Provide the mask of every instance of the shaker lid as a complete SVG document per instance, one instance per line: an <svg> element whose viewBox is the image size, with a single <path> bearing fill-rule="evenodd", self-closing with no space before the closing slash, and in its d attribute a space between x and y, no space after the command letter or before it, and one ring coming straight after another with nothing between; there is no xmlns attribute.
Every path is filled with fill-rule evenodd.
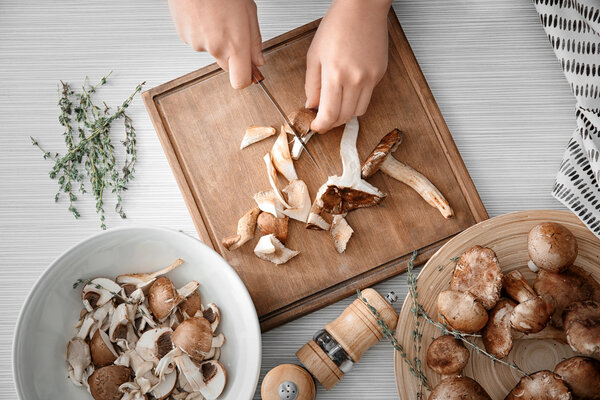
<svg viewBox="0 0 600 400"><path fill-rule="evenodd" d="M312 376L303 368L294 364L281 364L268 372L264 378L261 387L261 395L263 400L314 400L316 391L314 382Z"/></svg>

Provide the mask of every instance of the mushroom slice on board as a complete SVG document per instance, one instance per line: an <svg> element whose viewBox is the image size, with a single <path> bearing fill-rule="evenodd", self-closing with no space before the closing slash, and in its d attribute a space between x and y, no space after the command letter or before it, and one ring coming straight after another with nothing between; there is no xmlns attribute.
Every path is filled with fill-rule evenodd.
<svg viewBox="0 0 600 400"><path fill-rule="evenodd" d="M341 176L330 176L326 183L326 187L322 195L318 196L322 202L323 206L323 211L335 214L342 214L357 208L367 207L375 205L382 201L386 195L369 183L361 178L361 167L356 145L359 128L359 124L356 116L346 124L340 144L340 151L343 167L343 171Z"/></svg>
<svg viewBox="0 0 600 400"><path fill-rule="evenodd" d="M492 249L479 246L475 246L462 254L456 264L450 283L451 290L468 292L474 296L487 310L491 309L499 299L502 286L502 281L503 275L496 255Z"/></svg>
<svg viewBox="0 0 600 400"><path fill-rule="evenodd" d="M426 359L427 364L432 370L441 375L444 379L451 376L456 376L460 375L462 370L466 365L470 357L470 353L462 342L451 335L443 335L432 341L427 350Z"/></svg>
<svg viewBox="0 0 600 400"><path fill-rule="evenodd" d="M283 211L283 205L280 201L274 190L269 190L256 193L253 197L259 208L262 211L269 213L278 218L282 218L284 216Z"/></svg>
<svg viewBox="0 0 600 400"><path fill-rule="evenodd" d="M131 373L131 369L123 366L113 365L109 365L96 370L94 372L88 379L89 389L91 394L95 400L112 400L121 399L123 394L119 389L120 386L125 383L130 381Z"/></svg>
<svg viewBox="0 0 600 400"><path fill-rule="evenodd" d="M538 296L518 270L514 270L505 275L503 281L503 286L509 297L519 302L514 308L511 314L511 325L515 330L525 333L536 333L541 331L545 326L554 312L555 306L555 300L549 296Z"/></svg>
<svg viewBox="0 0 600 400"><path fill-rule="evenodd" d="M310 129L311 122L316 118L317 112L312 109L302 108L289 114L288 118L296 131L301 137L305 145L308 142L315 133L315 132ZM304 148L299 140L294 136L292 147L291 154L293 160L298 160ZM288 134L294 134L286 125L284 128Z"/></svg>
<svg viewBox="0 0 600 400"><path fill-rule="evenodd" d="M289 217L285 216L282 218L277 218L269 213L261 212L259 216L257 221L257 225L260 229L263 234L274 234L275 237L283 243L287 240L288 230Z"/></svg>
<svg viewBox="0 0 600 400"><path fill-rule="evenodd" d="M439 293L437 300L437 309L440 316L441 322L446 323L454 329L464 333L474 333L480 331L486 324L488 320L488 314L484 307L470 293L464 292L446 290Z"/></svg>
<svg viewBox="0 0 600 400"><path fill-rule="evenodd" d="M439 190L423 175L409 166L395 159L392 155L397 149L402 140L402 132L397 129L394 129L382 138L380 142L367 158L362 167L362 176L364 180L380 170L391 177L409 186L413 189L428 203L435 208L437 208L444 218L450 218L455 214L448 202Z"/></svg>
<svg viewBox="0 0 600 400"><path fill-rule="evenodd" d="M533 227L528 234L528 250L531 260L536 267L553 272L562 272L572 265L577 257L578 251L578 245L577 240L573 234L564 226L560 224L552 222L544 222Z"/></svg>
<svg viewBox="0 0 600 400"><path fill-rule="evenodd" d="M320 187L311 206L307 220L306 229L323 230L330 231L330 223L326 221L323 217L323 211L324 205L323 201L321 197L327 188L327 183Z"/></svg>
<svg viewBox="0 0 600 400"><path fill-rule="evenodd" d="M568 388L559 375L547 370L543 370L524 377L523 377L507 396L504 400L570 400L572 397Z"/></svg>
<svg viewBox="0 0 600 400"><path fill-rule="evenodd" d="M449 377L444 379L434 388L429 397L430 400L468 399L471 400L491 400L491 398L483 388L474 380L467 377Z"/></svg>
<svg viewBox="0 0 600 400"><path fill-rule="evenodd" d="M502 298L496 304L489 312L489 318L487 323L482 332L482 338L486 351L498 358L501 359L507 356L511 350L513 345L513 340L510 321L512 312L514 308L517 304L510 299Z"/></svg>
<svg viewBox="0 0 600 400"><path fill-rule="evenodd" d="M287 216L302 222L307 222L308 217L311 207L311 200L307 185L304 181L297 179L292 181L285 187L281 191L287 195L287 201L291 208L287 208L282 212Z"/></svg>
<svg viewBox="0 0 600 400"><path fill-rule="evenodd" d="M173 332L169 327L164 327L150 330L145 332L138 340L135 350L145 361L150 361L155 364L159 362L159 360L173 348L173 344L171 340Z"/></svg>
<svg viewBox="0 0 600 400"><path fill-rule="evenodd" d="M275 195L279 201L285 208L289 208L290 206L285 200L279 189L277 185L277 172L273 164L272 158L270 153L266 153L263 159L265 163L270 184L273 191Z"/></svg>
<svg viewBox="0 0 600 400"><path fill-rule="evenodd" d="M152 273L147 273L127 274L121 275L116 277L116 282L120 284L132 284L142 286L152 281L158 277L167 273L179 266L183 263L183 259L177 259L170 265L166 267Z"/></svg>
<svg viewBox="0 0 600 400"><path fill-rule="evenodd" d="M85 369L90 365L92 360L91 358L90 349L87 343L82 338L73 338L67 343L66 355L67 361L72 371L70 375L72 382L78 386L82 386L82 380Z"/></svg>
<svg viewBox="0 0 600 400"><path fill-rule="evenodd" d="M570 305L565 311L563 315L563 323L567 341L573 350L587 356L600 357L600 303L590 300L577 302Z"/></svg>
<svg viewBox="0 0 600 400"><path fill-rule="evenodd" d="M569 388L575 398L590 400L600 400L600 361L587 357L575 356L562 361L555 366L554 373L558 374Z"/></svg>
<svg viewBox="0 0 600 400"><path fill-rule="evenodd" d="M115 294L121 292L121 287L116 283L110 279L106 278L96 278L86 283L82 290L82 299L86 305L86 301L92 309L102 306L113 298Z"/></svg>
<svg viewBox="0 0 600 400"><path fill-rule="evenodd" d="M202 361L207 353L209 352L212 346L213 333L210 322L202 316L197 316L183 321L174 331L171 337L172 343L195 360Z"/></svg>
<svg viewBox="0 0 600 400"><path fill-rule="evenodd" d="M281 131L271 150L270 154L272 162L277 171L283 175L288 181L296 180L298 178L290 152L288 144L287 135L283 126L282 125Z"/></svg>
<svg viewBox="0 0 600 400"><path fill-rule="evenodd" d="M238 221L236 235L230 236L223 239L222 242L223 246L228 250L235 250L253 238L254 236L257 219L260 212L260 208L256 207L242 216Z"/></svg>
<svg viewBox="0 0 600 400"><path fill-rule="evenodd" d="M330 230L334 243L337 252L341 254L346 250L347 244L351 237L354 232L352 228L348 223L345 218L345 214L337 214L339 215L334 215Z"/></svg>
<svg viewBox="0 0 600 400"><path fill-rule="evenodd" d="M272 127L260 126L252 126L247 128L244 136L240 145L240 150L250 145L260 141L269 137L276 134L276 129Z"/></svg>
<svg viewBox="0 0 600 400"><path fill-rule="evenodd" d="M283 264L300 253L298 251L287 248L272 234L261 237L254 250L256 256L266 261L269 261L277 265Z"/></svg>

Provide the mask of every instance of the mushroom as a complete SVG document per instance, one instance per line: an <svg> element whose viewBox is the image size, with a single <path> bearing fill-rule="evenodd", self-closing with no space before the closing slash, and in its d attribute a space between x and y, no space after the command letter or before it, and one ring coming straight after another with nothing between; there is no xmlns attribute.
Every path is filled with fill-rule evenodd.
<svg viewBox="0 0 600 400"><path fill-rule="evenodd" d="M224 367L220 362L213 360L206 361L197 366L190 358L187 354L183 354L174 358L180 373L180 378L184 377L193 392L199 392L208 400L216 399L222 392L226 383L226 373Z"/></svg>
<svg viewBox="0 0 600 400"><path fill-rule="evenodd" d="M366 181L361 178L360 163L356 145L359 128L358 119L355 117L346 124L340 144L340 151L343 167L343 172L341 176L330 176L324 186L324 190L319 190L317 197L318 201L317 206L323 211L334 214L342 214L357 208L367 207L375 205L382 201L386 195Z"/></svg>
<svg viewBox="0 0 600 400"><path fill-rule="evenodd" d="M99 328L93 335L89 345L92 361L96 367L101 367L112 364L117 359L118 355L107 334Z"/></svg>
<svg viewBox="0 0 600 400"><path fill-rule="evenodd" d="M184 316L190 317L194 317L198 311L201 311L202 304L201 303L201 297L199 292L195 291L180 303L179 308L181 312Z"/></svg>
<svg viewBox="0 0 600 400"><path fill-rule="evenodd" d="M87 343L82 339L77 337L70 340L67 345L66 354L67 361L70 367L69 375L72 381L78 386L82 385L81 381L83 377L84 371L91 363L90 349Z"/></svg>
<svg viewBox="0 0 600 400"><path fill-rule="evenodd" d="M103 305L112 299L116 293L120 293L121 288L118 284L111 280L106 278L95 278L87 283L82 290L82 299L85 305L90 307L89 311Z"/></svg>
<svg viewBox="0 0 600 400"><path fill-rule="evenodd" d="M152 273L146 273L126 274L117 276L116 282L122 285L130 284L135 285L139 287L144 286L158 277L166 274L177 267L184 263L182 259L177 259L170 265L166 267Z"/></svg>
<svg viewBox="0 0 600 400"><path fill-rule="evenodd" d="M124 395L118 388L123 384L130 381L131 375L131 369L127 367L116 365L110 365L97 369L88 379L89 390L92 396L95 400L119 400Z"/></svg>
<svg viewBox="0 0 600 400"><path fill-rule="evenodd" d="M211 325L211 329L214 334L220 322L221 316L220 311L217 306L213 303L209 303L203 311L202 314L204 318L208 320Z"/></svg>
<svg viewBox="0 0 600 400"><path fill-rule="evenodd" d="M260 210L269 213L278 218L282 218L284 216L283 211L283 204L279 200L274 190L273 189L257 193L254 195L254 199L258 206Z"/></svg>
<svg viewBox="0 0 600 400"><path fill-rule="evenodd" d="M175 289L170 279L164 276L163 276L154 281L150 288L148 295L148 302L150 310L156 319L160 321L164 320L184 299L195 291L199 285L198 282L192 281L179 289Z"/></svg>
<svg viewBox="0 0 600 400"><path fill-rule="evenodd" d="M272 158L270 153L266 153L263 159L265 163L270 184L274 194L282 205L286 208L290 208L290 205L286 202L277 186L277 172L274 167Z"/></svg>
<svg viewBox="0 0 600 400"><path fill-rule="evenodd" d="M195 360L202 361L210 350L212 346L213 333L210 322L202 316L196 316L183 321L175 330L171 336L172 343Z"/></svg>
<svg viewBox="0 0 600 400"><path fill-rule="evenodd" d="M569 390L559 375L547 370L543 370L522 378L506 397L505 400L569 400L572 398Z"/></svg>
<svg viewBox="0 0 600 400"><path fill-rule="evenodd" d="M468 362L470 355L469 351L462 342L451 335L443 335L432 341L427 350L426 359L427 364L432 370L441 375L444 379L451 376L458 376L461 372Z"/></svg>
<svg viewBox="0 0 600 400"><path fill-rule="evenodd" d="M256 256L266 261L269 261L277 265L285 263L300 253L298 251L289 249L284 246L272 233L261 237L254 250Z"/></svg>
<svg viewBox="0 0 600 400"><path fill-rule="evenodd" d="M367 158L362 167L362 176L365 180L380 170L395 179L409 186L413 189L429 204L440 211L444 218L448 218L453 217L454 213L448 202L438 189L423 175L409 166L395 159L391 154L395 152L402 140L402 132L397 129L394 129L382 138L379 143Z"/></svg>
<svg viewBox="0 0 600 400"><path fill-rule="evenodd" d="M288 227L289 217L286 216L282 218L276 218L271 213L261 212L258 217L257 221L257 225L261 230L263 234L273 234L277 239L283 243L287 240L288 231Z"/></svg>
<svg viewBox="0 0 600 400"><path fill-rule="evenodd" d="M600 361L587 357L575 356L562 361L555 367L554 372L561 377L564 382L569 388L574 398L584 400L600 400Z"/></svg>
<svg viewBox="0 0 600 400"><path fill-rule="evenodd" d="M553 298L549 296L538 296L525 280L521 273L517 269L505 275L503 282L504 288L509 297L519 302L514 308L511 314L511 325L515 330L525 333L536 333L541 331L545 326L554 312L555 306L555 302Z"/></svg>
<svg viewBox="0 0 600 400"><path fill-rule="evenodd" d="M176 386L177 382L177 372L175 369L173 372L164 375L163 379L161 379L159 383L153 387L150 391L153 397L157 400L162 400L167 398L174 390Z"/></svg>
<svg viewBox="0 0 600 400"><path fill-rule="evenodd" d="M330 223L326 221L323 217L324 212L323 211L324 205L321 197L327 188L327 182L320 187L310 208L306 227L307 229L322 230L330 231Z"/></svg>
<svg viewBox="0 0 600 400"><path fill-rule="evenodd" d="M570 305L565 311L563 315L563 321L564 329L567 341L573 350L587 356L600 357L600 303L590 300L577 302Z"/></svg>
<svg viewBox="0 0 600 400"><path fill-rule="evenodd" d="M591 275L581 268L576 266L572 266L560 274L541 269L538 273L533 285L535 292L541 296L552 296L556 303L556 309L551 319L551 323L557 327L562 328L562 315L564 310L570 304L577 301L590 300L600 301L600 285Z"/></svg>
<svg viewBox="0 0 600 400"><path fill-rule="evenodd" d="M496 255L492 249L475 245L474 247L464 252L460 257L455 267L450 283L450 289L456 291L461 291L471 293L487 310L492 309L499 299L502 286L502 272Z"/></svg>
<svg viewBox="0 0 600 400"><path fill-rule="evenodd" d="M469 293L465 292L447 290L439 293L437 300L437 310L440 315L442 322L446 323L456 330L465 333L474 333L480 331L486 324L488 320L488 315L483 305L476 300L474 296Z"/></svg>
<svg viewBox="0 0 600 400"><path fill-rule="evenodd" d="M223 246L228 250L233 250L238 248L253 238L255 232L256 222L261 209L255 207L242 216L238 221L236 235L230 236L223 239L222 242Z"/></svg>
<svg viewBox="0 0 600 400"><path fill-rule="evenodd" d="M285 187L281 191L287 195L287 201L290 207L283 210L283 214L293 219L295 219L301 222L307 222L307 221L311 206L311 200L307 185L304 181L298 179L292 181Z"/></svg>
<svg viewBox="0 0 600 400"><path fill-rule="evenodd" d="M269 137L276 134L276 129L272 127L258 126L251 126L246 129L245 134L240 145L240 150L250 145L260 141Z"/></svg>
<svg viewBox="0 0 600 400"><path fill-rule="evenodd" d="M468 377L450 377L445 379L444 379L434 388L429 397L429 400L452 400L457 399L480 400L491 400L491 398L483 388L474 380Z"/></svg>
<svg viewBox="0 0 600 400"><path fill-rule="evenodd" d="M123 303L117 306L112 316L108 336L111 342L115 342L119 339L127 339L127 325L129 322L129 317L126 303Z"/></svg>
<svg viewBox="0 0 600 400"><path fill-rule="evenodd" d="M271 150L270 156L273 164L277 171L283 175L288 181L297 180L298 178L290 152L288 144L287 135L283 126L282 125L281 131Z"/></svg>
<svg viewBox="0 0 600 400"><path fill-rule="evenodd" d="M170 351L172 350L173 346L172 337L174 336L174 332L168 327L163 327L149 330L143 333L136 344L135 351L143 360L153 362L154 364L158 363L160 359Z"/></svg>
<svg viewBox="0 0 600 400"><path fill-rule="evenodd" d="M517 304L510 299L502 298L496 304L489 312L489 318L487 323L482 332L482 338L486 351L498 358L501 359L507 356L512 348L513 344L513 339L511 329L511 315L514 308Z"/></svg>
<svg viewBox="0 0 600 400"><path fill-rule="evenodd" d="M578 253L578 246L576 238L567 228L560 224L552 222L547 222L536 225L532 228L528 235L528 250L530 258L537 267L553 272L561 272L565 270L574 263Z"/></svg>
<svg viewBox="0 0 600 400"><path fill-rule="evenodd" d="M345 214L337 214L339 215L334 215L332 225L331 223L330 231L334 241L334 245L337 252L341 254L345 251L347 244L351 237L354 231L351 227L347 222L345 218Z"/></svg>
<svg viewBox="0 0 600 400"><path fill-rule="evenodd" d="M316 118L317 112L312 109L302 108L289 114L288 118L297 132L301 137L305 145L311 138L315 132L310 129L311 122ZM304 148L300 142L294 137L292 146L291 155L293 160L298 160ZM292 132L286 125L285 129L287 133L292 134Z"/></svg>

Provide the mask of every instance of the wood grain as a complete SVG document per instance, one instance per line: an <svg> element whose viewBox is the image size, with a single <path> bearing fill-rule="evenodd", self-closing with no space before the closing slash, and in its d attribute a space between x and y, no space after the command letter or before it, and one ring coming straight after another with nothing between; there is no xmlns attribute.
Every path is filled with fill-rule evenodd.
<svg viewBox="0 0 600 400"><path fill-rule="evenodd" d="M240 151L239 144L246 127L253 125L279 126L281 121L275 109L256 85L241 91L230 89L227 73L212 65L145 92L144 99L201 238L226 258L244 280L253 298L264 330L323 306L354 291L356 287L364 287L404 270L397 263L415 249L421 250L421 263L446 240L466 228L486 218L486 213L394 13L389 15L390 45L388 71L374 92L368 112L360 120L361 129L357 146L362 158L366 157L384 134L396 127L405 132L405 139L395 156L425 174L447 197L457 215L446 221L409 188L382 174L376 174L370 181L389 195L382 207L358 210L348 215L348 221L356 232L343 255L336 254L327 232L306 231L301 223L291 223L287 247L300 250L301 254L279 268L265 261L258 260L252 252L254 241L230 253L221 246L220 239L231 234L239 217L253 206L252 194L269 188L262 156L272 147L272 140L266 140ZM306 53L319 22L315 21L265 43L264 51L267 62L262 71L266 78L263 82L288 112L302 106ZM317 171L306 156L295 162L299 176L307 183L312 196L329 175L341 173L338 149L342 128L337 128L325 135L318 135L309 144L321 168Z"/></svg>

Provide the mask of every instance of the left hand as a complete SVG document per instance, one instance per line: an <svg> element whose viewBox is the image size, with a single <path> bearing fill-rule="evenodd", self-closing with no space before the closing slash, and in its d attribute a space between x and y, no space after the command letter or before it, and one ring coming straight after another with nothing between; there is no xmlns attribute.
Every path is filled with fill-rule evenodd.
<svg viewBox="0 0 600 400"><path fill-rule="evenodd" d="M330 8L322 21L312 42L307 55L307 66L305 88L307 100L306 108L318 108L317 116L310 126L312 130L322 133L349 121L352 117L362 115L366 112L374 88L383 76L387 68L388 56L388 40L387 15L392 1L386 0L334 0Z"/></svg>

